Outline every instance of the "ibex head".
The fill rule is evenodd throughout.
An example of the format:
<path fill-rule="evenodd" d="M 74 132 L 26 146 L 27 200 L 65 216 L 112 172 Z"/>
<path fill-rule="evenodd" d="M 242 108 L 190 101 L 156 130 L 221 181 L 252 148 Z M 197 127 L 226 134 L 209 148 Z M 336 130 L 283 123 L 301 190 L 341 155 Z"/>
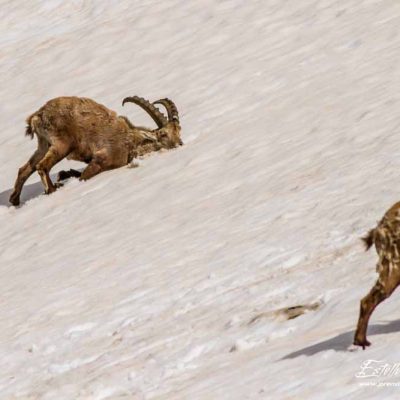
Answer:
<path fill-rule="evenodd" d="M 165 145 L 165 146 L 171 148 L 176 147 L 179 145 L 183 145 L 180 135 L 181 128 L 179 122 L 179 116 L 177 108 L 173 102 L 173 101 L 167 98 L 163 98 L 152 103 L 154 104 L 162 104 L 166 108 L 168 117 L 168 124 L 164 127 L 160 129 L 158 133 L 159 139 L 163 144 L 163 140 Z"/>
<path fill-rule="evenodd" d="M 131 96 L 133 97 L 128 97 L 123 100 L 122 105 L 123 105 L 127 102 L 131 102 L 138 105 L 147 112 L 157 125 L 158 129 L 154 130 L 151 132 L 161 147 L 168 149 L 174 148 L 183 144 L 180 135 L 179 115 L 176 106 L 171 100 L 166 98 L 158 100 L 153 103 L 137 96 Z M 154 105 L 156 104 L 161 104 L 166 108 L 167 112 L 168 118 Z"/>

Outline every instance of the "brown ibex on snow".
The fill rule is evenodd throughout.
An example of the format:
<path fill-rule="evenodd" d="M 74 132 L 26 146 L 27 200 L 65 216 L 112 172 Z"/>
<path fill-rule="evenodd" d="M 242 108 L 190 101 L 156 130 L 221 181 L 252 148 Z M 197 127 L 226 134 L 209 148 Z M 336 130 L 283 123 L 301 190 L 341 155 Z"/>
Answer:
<path fill-rule="evenodd" d="M 58 177 L 62 179 L 71 176 L 78 176 L 82 180 L 86 180 L 103 171 L 121 167 L 131 162 L 135 157 L 164 148 L 169 149 L 182 145 L 180 134 L 179 115 L 175 105 L 170 99 L 161 99 L 151 103 L 141 97 L 133 96 L 124 99 L 122 105 L 129 101 L 138 105 L 147 112 L 157 125 L 157 130 L 134 126 L 125 116 L 118 116 L 115 112 L 88 98 L 70 97 L 59 97 L 49 101 L 37 111 L 27 118 L 26 135 L 33 138 L 35 133 L 38 140 L 38 147 L 27 163 L 19 169 L 13 192 L 10 197 L 10 202 L 14 205 L 20 204 L 20 196 L 23 185 L 32 173 L 37 171 L 45 188 L 45 193 L 49 194 L 55 191 L 59 184 L 53 184 L 48 173 L 53 166 L 64 158 L 86 162 L 88 165 L 81 174 L 77 170 L 63 171 Z M 168 118 L 154 105 L 161 104 L 167 109 Z"/>
<path fill-rule="evenodd" d="M 377 305 L 390 296 L 400 283 L 400 202 L 397 202 L 387 211 L 382 219 L 374 229 L 370 230 L 367 236 L 363 238 L 367 250 L 374 244 L 379 258 L 377 265 L 378 279 L 370 291 L 361 301 L 359 318 L 354 340 L 354 344 L 360 346 L 364 349 L 371 344 L 366 337 L 369 318 Z"/>

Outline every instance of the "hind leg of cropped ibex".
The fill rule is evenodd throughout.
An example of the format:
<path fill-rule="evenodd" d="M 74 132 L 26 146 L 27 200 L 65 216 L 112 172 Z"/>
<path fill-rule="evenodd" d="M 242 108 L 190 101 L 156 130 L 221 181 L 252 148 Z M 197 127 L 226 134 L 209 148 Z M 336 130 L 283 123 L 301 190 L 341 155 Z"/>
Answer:
<path fill-rule="evenodd" d="M 51 145 L 46 154 L 42 160 L 37 164 L 36 168 L 40 176 L 45 189 L 45 193 L 48 194 L 53 193 L 57 188 L 52 182 L 49 173 L 52 167 L 68 155 L 69 151 L 68 146 L 62 145 L 57 145 L 59 146 Z"/>
<path fill-rule="evenodd" d="M 26 164 L 25 164 L 19 169 L 17 178 L 15 183 L 13 192 L 10 197 L 9 202 L 15 206 L 20 205 L 20 195 L 23 187 L 26 181 L 36 170 L 36 166 L 41 159 L 43 158 L 47 151 L 49 146 L 47 142 L 39 138 L 39 144 L 38 148 Z"/>
<path fill-rule="evenodd" d="M 369 319 L 375 309 L 379 304 L 390 296 L 400 283 L 400 275 L 397 268 L 387 265 L 384 270 L 380 273 L 380 277 L 370 291 L 361 301 L 359 318 L 354 338 L 354 344 L 364 347 L 363 349 L 371 344 L 366 337 Z"/>
<path fill-rule="evenodd" d="M 367 339 L 366 336 L 368 324 L 369 319 L 372 313 L 377 306 L 379 304 L 388 297 L 388 296 L 383 286 L 382 286 L 378 280 L 376 283 L 367 295 L 361 300 L 360 307 L 360 311 L 359 318 L 354 338 L 354 344 L 360 346 L 364 349 L 371 344 Z"/>

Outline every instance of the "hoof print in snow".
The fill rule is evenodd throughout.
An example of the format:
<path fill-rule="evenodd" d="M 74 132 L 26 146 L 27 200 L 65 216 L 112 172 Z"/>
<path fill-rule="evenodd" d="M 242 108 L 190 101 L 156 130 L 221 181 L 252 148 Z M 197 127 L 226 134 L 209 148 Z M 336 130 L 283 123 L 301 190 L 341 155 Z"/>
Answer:
<path fill-rule="evenodd" d="M 260 342 L 254 341 L 246 339 L 239 339 L 230 347 L 229 352 L 230 353 L 231 353 L 239 351 L 245 351 L 251 349 L 260 344 L 262 343 Z"/>
<path fill-rule="evenodd" d="M 273 312 L 262 312 L 264 313 L 260 313 L 251 318 L 247 325 L 252 325 L 256 323 L 262 319 L 270 317 L 272 317 Z"/>
<path fill-rule="evenodd" d="M 284 317 L 288 320 L 296 318 L 304 314 L 309 311 L 314 311 L 318 309 L 321 305 L 321 303 L 317 302 L 305 305 L 300 305 L 283 308 L 275 312 L 275 315 Z"/>
<path fill-rule="evenodd" d="M 362 352 L 363 348 L 359 346 L 354 344 L 350 344 L 347 348 L 347 351 L 350 352 L 356 352 L 360 350 L 361 350 Z"/>
<path fill-rule="evenodd" d="M 137 168 L 139 167 L 139 163 L 137 162 L 132 161 L 132 163 L 131 161 L 128 165 L 128 168 Z"/>
<path fill-rule="evenodd" d="M 35 344 L 33 344 L 28 348 L 28 352 L 31 353 L 37 352 L 38 348 Z"/>
<path fill-rule="evenodd" d="M 254 316 L 248 323 L 249 326 L 265 318 L 278 318 L 284 320 L 288 320 L 296 318 L 304 314 L 309 311 L 314 311 L 318 309 L 323 304 L 319 302 L 309 304 L 286 307 L 273 311 L 260 313 Z"/>

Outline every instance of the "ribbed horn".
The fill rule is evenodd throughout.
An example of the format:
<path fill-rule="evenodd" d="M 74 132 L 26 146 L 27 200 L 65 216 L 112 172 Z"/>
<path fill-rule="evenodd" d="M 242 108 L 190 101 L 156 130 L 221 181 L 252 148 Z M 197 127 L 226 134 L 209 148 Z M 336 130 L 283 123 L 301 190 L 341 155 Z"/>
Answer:
<path fill-rule="evenodd" d="M 165 99 L 160 99 L 152 103 L 155 104 L 161 104 L 166 108 L 168 115 L 169 122 L 177 122 L 179 125 L 179 114 L 176 106 L 173 101 L 167 98 L 163 98 Z"/>
<path fill-rule="evenodd" d="M 126 97 L 123 101 L 122 103 L 123 107 L 126 102 L 131 102 L 136 104 L 146 111 L 151 117 L 154 121 L 157 124 L 158 128 L 162 128 L 163 126 L 167 125 L 168 121 L 164 114 L 159 111 L 155 106 L 148 101 L 143 98 L 137 96 L 133 96 L 131 97 Z"/>

